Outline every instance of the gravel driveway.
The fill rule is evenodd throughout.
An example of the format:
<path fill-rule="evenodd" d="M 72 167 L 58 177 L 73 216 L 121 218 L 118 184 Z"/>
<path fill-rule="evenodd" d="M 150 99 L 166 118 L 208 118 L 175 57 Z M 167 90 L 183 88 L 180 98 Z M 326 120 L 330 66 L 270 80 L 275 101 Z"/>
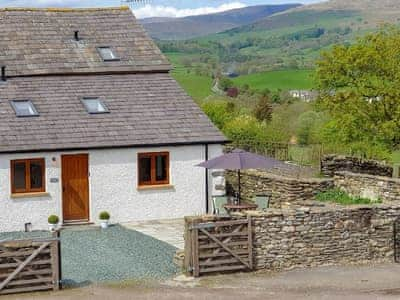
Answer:
<path fill-rule="evenodd" d="M 97 227 L 84 227 L 62 230 L 61 235 L 62 273 L 63 283 L 67 286 L 80 286 L 98 282 L 116 281 L 132 279 L 164 279 L 173 276 L 178 272 L 178 268 L 174 265 L 172 261 L 176 248 L 168 244 L 136 231 L 127 229 L 115 224 L 104 231 Z M 29 234 L 23 233 L 14 233 L 0 234 L 0 239 L 49 236 L 49 232 L 34 232 Z"/>

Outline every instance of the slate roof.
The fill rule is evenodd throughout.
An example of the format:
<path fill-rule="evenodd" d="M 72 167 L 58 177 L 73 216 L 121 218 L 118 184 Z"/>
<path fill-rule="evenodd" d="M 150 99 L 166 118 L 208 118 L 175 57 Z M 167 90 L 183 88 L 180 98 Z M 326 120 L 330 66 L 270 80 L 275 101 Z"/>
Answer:
<path fill-rule="evenodd" d="M 160 145 L 177 144 L 218 143 L 226 141 L 225 137 L 218 131 L 191 98 L 183 91 L 169 74 L 161 73 L 157 74 L 140 74 L 118 75 L 25 77 L 11 79 L 4 83 L 0 83 L 0 152 L 13 152 L 35 150 L 44 150 L 122 147 L 123 146 Z M 40 114 L 38 117 L 16 117 L 9 100 L 31 99 Z M 99 97 L 109 109 L 111 113 L 99 114 L 88 114 L 80 100 L 84 97 Z"/>
<path fill-rule="evenodd" d="M 172 68 L 153 41 L 148 37 L 143 28 L 136 20 L 128 7 L 120 7 L 122 8 L 73 9 L 0 9 L 0 64 L 7 66 L 7 76 L 27 75 L 102 72 L 167 71 Z M 111 46 L 121 61 L 103 62 L 96 47 Z M 74 31 L 79 31 L 80 40 L 76 41 L 74 37 Z"/>
<path fill-rule="evenodd" d="M 215 143 L 224 143 L 226 139 L 193 101 L 169 74 L 170 64 L 136 21 L 130 10 L 126 8 L 107 9 L 0 9 L 0 64 L 7 66 L 7 81 L 0 81 L 0 152 L 20 152 L 117 147 Z M 31 100 L 40 116 L 28 117 L 17 117 L 10 104 L 10 100 Z M 85 97 L 99 97 L 108 108 L 110 113 L 100 114 L 88 114 L 81 100 Z M 97 50 L 98 46 L 112 46 L 121 61 L 103 62 Z M 81 41 L 74 41 L 74 30 L 79 30 Z"/>

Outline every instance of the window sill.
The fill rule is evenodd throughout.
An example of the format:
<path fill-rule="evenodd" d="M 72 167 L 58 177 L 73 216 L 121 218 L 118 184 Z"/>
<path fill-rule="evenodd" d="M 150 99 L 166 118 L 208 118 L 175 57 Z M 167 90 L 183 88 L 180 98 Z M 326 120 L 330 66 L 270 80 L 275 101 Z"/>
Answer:
<path fill-rule="evenodd" d="M 11 194 L 11 198 L 16 199 L 24 198 L 39 197 L 45 197 L 50 196 L 50 193 L 46 192 L 35 192 L 33 193 L 13 193 Z"/>
<path fill-rule="evenodd" d="M 170 189 L 174 189 L 174 185 L 168 184 L 163 184 L 161 185 L 150 185 L 138 186 L 137 189 L 138 191 L 147 190 L 155 190 Z"/>

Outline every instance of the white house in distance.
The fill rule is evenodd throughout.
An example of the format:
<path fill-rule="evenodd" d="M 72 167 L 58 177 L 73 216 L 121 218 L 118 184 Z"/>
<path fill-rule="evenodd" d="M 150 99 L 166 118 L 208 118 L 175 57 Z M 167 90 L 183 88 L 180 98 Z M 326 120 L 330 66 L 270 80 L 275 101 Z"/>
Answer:
<path fill-rule="evenodd" d="M 0 90 L 0 231 L 23 230 L 29 222 L 33 229 L 47 229 L 47 216 L 54 214 L 59 215 L 63 223 L 97 223 L 99 211 L 109 211 L 113 222 L 179 217 L 204 213 L 209 205 L 212 188 L 212 177 L 196 164 L 220 154 L 226 139 L 170 76 L 170 64 L 137 22 L 129 9 L 124 7 L 101 9 L 0 9 L 0 63 L 2 68 Z"/>

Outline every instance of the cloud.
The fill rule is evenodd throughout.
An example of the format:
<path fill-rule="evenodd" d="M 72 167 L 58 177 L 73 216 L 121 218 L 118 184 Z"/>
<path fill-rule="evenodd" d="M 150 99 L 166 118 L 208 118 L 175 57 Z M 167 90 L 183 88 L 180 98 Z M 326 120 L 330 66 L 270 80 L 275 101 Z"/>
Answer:
<path fill-rule="evenodd" d="M 228 10 L 246 7 L 246 5 L 240 2 L 232 2 L 230 3 L 226 3 L 219 6 L 213 7 L 208 6 L 204 7 L 196 8 L 189 8 L 181 9 L 169 6 L 154 5 L 148 4 L 140 8 L 133 9 L 135 16 L 139 18 L 158 17 L 182 17 L 196 15 L 208 14 L 222 12 Z"/>

